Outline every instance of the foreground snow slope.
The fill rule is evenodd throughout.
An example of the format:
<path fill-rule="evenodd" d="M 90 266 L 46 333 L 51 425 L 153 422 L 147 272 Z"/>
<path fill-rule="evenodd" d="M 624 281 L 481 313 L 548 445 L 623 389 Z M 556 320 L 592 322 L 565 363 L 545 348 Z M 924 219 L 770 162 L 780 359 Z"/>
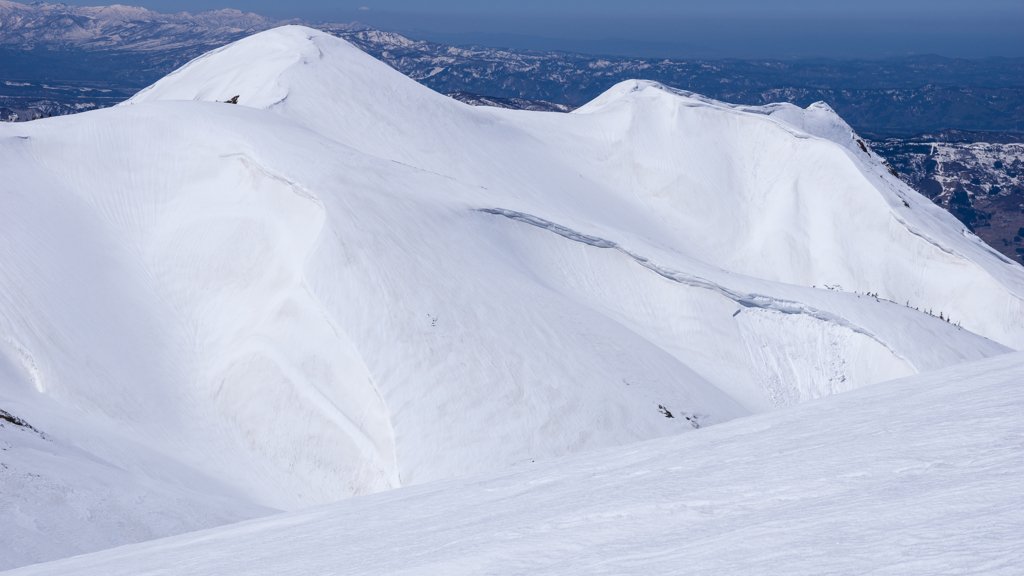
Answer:
<path fill-rule="evenodd" d="M 181 466 L 173 467 L 160 455 L 150 453 L 115 431 L 104 440 L 124 451 L 134 451 L 139 459 L 155 461 L 166 473 L 164 478 L 134 474 L 36 429 L 30 421 L 22 422 L 11 414 L 20 412 L 21 404 L 5 394 L 4 411 L 0 416 L 0 516 L 0 569 L 9 568 L 220 525 L 269 514 L 276 511 L 256 506 L 245 500 L 227 496 L 224 487 Z M 88 433 L 103 435 L 84 418 L 51 401 L 50 410 L 74 423 L 64 428 L 77 435 Z M 0 378 L 18 378 L 17 369 L 0 357 Z"/>
<path fill-rule="evenodd" d="M 0 348 L 21 375 L 0 380 L 0 408 L 30 423 L 62 447 L 55 456 L 71 471 L 82 454 L 119 469 L 155 495 L 133 508 L 119 508 L 123 525 L 148 522 L 177 493 L 184 521 L 143 530 L 112 531 L 96 519 L 112 510 L 94 505 L 75 517 L 67 538 L 47 523 L 38 542 L 61 542 L 50 551 L 8 536 L 21 529 L 5 523 L 0 558 L 45 559 L 281 509 L 290 510 L 403 486 L 675 434 L 883 381 L 1006 353 L 1024 341 L 1019 304 L 1024 271 L 967 235 L 948 216 L 889 176 L 825 107 L 741 109 L 641 83 L 625 83 L 573 116 L 473 108 L 431 92 L 338 39 L 302 27 L 285 27 L 252 37 L 198 59 L 121 107 L 68 117 L 0 126 L 0 160 L 5 202 L 0 218 Z M 68 506 L 58 498 L 39 502 L 32 515 L 60 517 Z M 64 481 L 59 465 L 27 466 L 54 485 Z M 906 306 L 906 302 L 962 321 L 963 328 Z M 215 103 L 238 95 L 239 106 Z"/>
<path fill-rule="evenodd" d="M 255 574 L 711 574 L 1018 574 L 1024 559 L 1024 504 L 1019 497 L 1024 469 L 1024 436 L 1019 417 L 1024 408 L 1024 355 L 1012 354 L 867 388 L 684 435 L 548 461 L 524 464 L 512 472 L 439 482 L 351 500 L 314 509 L 92 554 L 15 571 L 18 575 Z"/>

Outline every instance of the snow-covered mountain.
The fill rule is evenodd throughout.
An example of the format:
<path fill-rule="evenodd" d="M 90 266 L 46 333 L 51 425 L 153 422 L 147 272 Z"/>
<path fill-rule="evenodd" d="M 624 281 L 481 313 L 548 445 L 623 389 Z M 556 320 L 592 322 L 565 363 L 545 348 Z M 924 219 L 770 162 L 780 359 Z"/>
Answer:
<path fill-rule="evenodd" d="M 4 507 L 33 503 L 29 517 L 67 517 L 24 538 L 25 524 L 4 523 L 0 555 L 11 566 L 353 496 L 677 434 L 881 382 L 996 356 L 1024 347 L 1024 269 L 989 248 L 945 211 L 907 187 L 827 105 L 734 106 L 643 81 L 625 81 L 571 114 L 472 107 L 423 87 L 341 39 L 298 25 L 265 31 L 200 57 L 115 108 L 0 127 L 5 210 L 0 211 L 0 333 L 11 367 L 3 372 L 0 409 L 35 428 L 5 424 L 4 441 L 25 458 L 3 480 Z M 117 497 L 106 497 L 90 480 L 104 467 L 119 469 Z M 38 494 L 14 491 L 31 476 Z"/>

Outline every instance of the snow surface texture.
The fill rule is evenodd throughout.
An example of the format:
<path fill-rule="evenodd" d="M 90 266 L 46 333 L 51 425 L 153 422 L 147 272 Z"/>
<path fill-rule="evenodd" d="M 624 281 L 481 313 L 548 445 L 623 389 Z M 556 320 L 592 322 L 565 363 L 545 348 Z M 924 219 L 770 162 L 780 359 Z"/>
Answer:
<path fill-rule="evenodd" d="M 304 27 L 282 27 L 203 55 L 118 108 L 0 127 L 5 210 L 0 213 L 0 346 L 19 373 L 0 379 L 1 407 L 51 438 L 62 468 L 25 459 L 21 469 L 71 486 L 83 454 L 124 471 L 124 487 L 151 493 L 130 509 L 98 496 L 60 535 L 43 525 L 38 539 L 28 543 L 14 524 L 0 525 L 0 561 L 15 565 L 373 492 L 675 434 L 883 381 L 999 355 L 1024 346 L 1020 305 L 1024 274 L 890 174 L 828 107 L 735 107 L 641 82 L 624 82 L 573 115 L 474 108 L 430 91 L 339 39 Z M 165 498 L 178 498 L 182 521 L 154 524 L 154 512 L 168 509 Z M 110 530 L 95 519 L 102 512 L 148 528 Z"/>
<path fill-rule="evenodd" d="M 178 478 L 161 479 L 131 473 L 37 430 L 29 423 L 18 424 L 3 418 L 0 412 L 0 516 L 3 520 L 2 567 L 10 567 L 112 547 L 125 542 L 141 541 L 238 521 L 275 512 L 237 499 L 218 495 L 216 487 L 195 482 L 190 489 L 180 479 L 195 475 L 187 470 L 177 470 Z M 124 438 L 108 438 L 110 442 L 126 450 L 132 450 L 131 442 Z M 0 369 L 6 377 L 12 367 L 4 365 Z M 51 408 L 59 413 L 62 407 L 55 405 Z M 161 462 L 162 468 L 169 469 L 168 462 Z M 4 405 L 11 404 L 6 396 Z"/>
<path fill-rule="evenodd" d="M 1017 353 L 875 386 L 678 436 L 525 465 L 514 471 L 456 479 L 354 499 L 324 507 L 111 550 L 15 571 L 23 575 L 360 574 L 553 574 L 956 574 L 1017 575 L 1024 560 L 1024 505 L 1019 497 L 1024 476 L 1024 431 L 1019 424 L 1024 405 L 1024 355 Z"/>

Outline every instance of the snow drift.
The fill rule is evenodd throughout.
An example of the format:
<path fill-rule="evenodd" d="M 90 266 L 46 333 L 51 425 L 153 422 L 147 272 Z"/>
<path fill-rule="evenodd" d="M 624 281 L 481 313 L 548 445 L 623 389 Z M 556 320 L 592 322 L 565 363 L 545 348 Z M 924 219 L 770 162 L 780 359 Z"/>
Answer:
<path fill-rule="evenodd" d="M 739 108 L 640 81 L 622 83 L 572 115 L 474 108 L 432 92 L 340 40 L 308 28 L 288 26 L 247 38 L 195 60 L 115 109 L 0 127 L 0 153 L 6 205 L 0 216 L 0 332 L 5 353 L 22 371 L 0 382 L 6 409 L 67 446 L 151 483 L 153 494 L 176 494 L 190 511 L 214 496 L 223 521 L 583 451 L 666 436 L 879 382 L 993 356 L 1024 346 L 1020 301 L 1024 273 L 892 175 L 827 106 Z M 37 561 L 140 539 L 138 532 L 112 531 L 102 545 L 83 537 L 18 554 Z M 141 513 L 97 501 L 81 521 L 80 535 L 104 515 L 133 521 Z M 212 514 L 189 516 L 188 526 L 217 523 Z"/>

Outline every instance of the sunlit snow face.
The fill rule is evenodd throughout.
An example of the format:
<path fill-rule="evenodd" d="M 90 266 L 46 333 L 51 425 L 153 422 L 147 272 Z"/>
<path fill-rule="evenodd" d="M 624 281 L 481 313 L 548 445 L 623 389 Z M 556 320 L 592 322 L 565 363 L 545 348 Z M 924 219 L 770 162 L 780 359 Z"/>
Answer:
<path fill-rule="evenodd" d="M 900 182 L 826 105 L 739 107 L 641 81 L 626 81 L 572 115 L 475 108 L 433 92 L 336 37 L 302 26 L 286 26 L 248 38 L 195 60 L 118 107 L 59 119 L 0 125 L 0 163 L 8 192 L 0 216 L 0 345 L 18 377 L 1 383 L 12 404 L 3 408 L 63 443 L 45 486 L 73 484 L 93 496 L 104 490 L 64 475 L 67 468 L 97 474 L 96 462 L 108 462 L 145 487 L 131 497 L 140 510 L 127 512 L 121 498 L 106 499 L 93 517 L 114 518 L 110 545 L 280 509 L 295 509 L 391 488 L 526 465 L 533 461 L 697 431 L 715 424 L 904 376 L 995 356 L 1024 345 L 1024 274 L 963 229 L 957 221 Z M 177 498 L 183 511 L 210 510 L 169 526 L 156 511 Z M 89 550 L 90 527 L 71 550 Z"/>

